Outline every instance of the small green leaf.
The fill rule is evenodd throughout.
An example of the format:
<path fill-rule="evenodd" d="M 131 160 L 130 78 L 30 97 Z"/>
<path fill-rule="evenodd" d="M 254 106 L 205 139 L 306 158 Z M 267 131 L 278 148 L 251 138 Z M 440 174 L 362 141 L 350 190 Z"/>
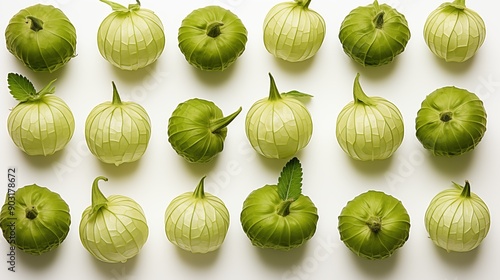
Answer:
<path fill-rule="evenodd" d="M 294 90 L 282 94 L 282 96 L 289 96 L 298 99 L 308 99 L 313 97 L 313 95 L 308 94 L 304 93 Z"/>
<path fill-rule="evenodd" d="M 17 100 L 21 102 L 27 101 L 32 97 L 36 95 L 36 90 L 31 82 L 25 77 L 19 74 L 13 73 L 9 73 L 7 80 L 11 95 Z"/>
<path fill-rule="evenodd" d="M 102 2 L 107 4 L 111 7 L 113 11 L 122 12 L 128 12 L 129 10 L 128 8 L 118 3 L 112 1 L 106 0 L 99 0 Z"/>
<path fill-rule="evenodd" d="M 295 156 L 285 165 L 282 171 L 278 180 L 278 193 L 280 197 L 283 201 L 290 200 L 294 200 L 298 199 L 301 194 L 302 180 L 302 176 L 303 174 L 300 162 Z"/>

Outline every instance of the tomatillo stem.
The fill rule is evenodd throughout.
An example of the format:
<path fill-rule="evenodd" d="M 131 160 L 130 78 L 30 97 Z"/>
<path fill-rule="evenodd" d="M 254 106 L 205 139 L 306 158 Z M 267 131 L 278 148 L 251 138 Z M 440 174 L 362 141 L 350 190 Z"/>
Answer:
<path fill-rule="evenodd" d="M 204 177 L 202 177 L 194 192 L 193 193 L 193 197 L 197 199 L 203 199 L 205 198 L 204 187 L 204 181 L 206 177 L 205 175 Z"/>
<path fill-rule="evenodd" d="M 210 24 L 209 24 L 207 28 L 207 36 L 214 38 L 215 38 L 221 34 L 221 32 L 220 27 L 225 24 L 221 22 L 215 22 Z"/>
<path fill-rule="evenodd" d="M 380 11 L 376 16 L 374 20 L 375 27 L 378 29 L 381 29 L 383 27 L 384 23 L 384 17 L 385 13 L 384 11 Z"/>
<path fill-rule="evenodd" d="M 27 218 L 31 220 L 35 219 L 37 217 L 38 213 L 38 212 L 35 206 L 31 206 L 31 207 L 26 209 L 26 218 Z"/>
<path fill-rule="evenodd" d="M 28 18 L 31 22 L 31 26 L 30 27 L 33 31 L 37 32 L 43 29 L 43 21 L 35 17 L 31 16 L 27 16 L 27 20 Z"/>
<path fill-rule="evenodd" d="M 292 202 L 294 202 L 294 200 L 285 200 L 278 206 L 277 210 L 277 214 L 284 217 L 290 214 L 290 207 Z"/>
<path fill-rule="evenodd" d="M 368 227 L 369 227 L 372 232 L 376 233 L 380 231 L 382 226 L 381 223 L 381 219 L 378 217 L 371 217 L 366 223 Z"/>
<path fill-rule="evenodd" d="M 453 113 L 451 112 L 445 112 L 440 114 L 440 120 L 444 122 L 450 122 L 448 121 L 452 120 L 452 117 Z"/>

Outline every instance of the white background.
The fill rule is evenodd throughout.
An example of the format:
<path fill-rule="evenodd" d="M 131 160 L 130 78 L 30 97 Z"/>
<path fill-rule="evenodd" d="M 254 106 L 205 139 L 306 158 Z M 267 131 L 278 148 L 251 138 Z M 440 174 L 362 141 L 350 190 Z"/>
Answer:
<path fill-rule="evenodd" d="M 328 32 L 321 49 L 313 59 L 295 64 L 279 61 L 267 53 L 262 41 L 262 23 L 268 10 L 281 0 L 251 0 L 142 1 L 143 7 L 154 10 L 163 21 L 167 39 L 165 51 L 155 65 L 136 72 L 126 72 L 114 68 L 99 55 L 95 35 L 101 20 L 112 10 L 100 1 L 53 0 L 40 2 L 60 7 L 75 25 L 78 37 L 77 56 L 56 74 L 34 73 L 19 62 L 4 47 L 0 47 L 0 119 L 6 122 L 9 110 L 18 103 L 8 93 L 6 78 L 9 71 L 26 75 L 38 89 L 56 77 L 56 94 L 65 100 L 72 109 L 76 120 L 75 135 L 65 150 L 49 157 L 28 157 L 13 145 L 5 128 L 0 130 L 2 193 L 7 190 L 7 167 L 16 167 L 19 187 L 34 183 L 48 187 L 61 194 L 71 207 L 72 223 L 68 237 L 58 249 L 42 256 L 31 256 L 18 251 L 15 274 L 7 270 L 8 242 L 0 242 L 0 279 L 7 279 L 277 279 L 434 279 L 438 280 L 494 279 L 498 270 L 500 207 L 496 202 L 498 194 L 499 123 L 500 55 L 500 23 L 494 2 L 468 0 L 467 5 L 482 15 L 487 27 L 486 41 L 474 58 L 463 64 L 446 63 L 436 58 L 427 48 L 421 32 L 426 18 L 442 1 L 414 1 L 392 0 L 387 2 L 407 16 L 412 35 L 405 51 L 391 64 L 377 68 L 364 68 L 351 61 L 343 52 L 338 36 L 341 21 L 354 8 L 372 2 L 357 0 L 349 1 L 313 0 L 310 7 L 324 16 Z M 268 94 L 268 71 L 273 74 L 280 91 L 299 90 L 315 96 L 308 104 L 314 123 L 314 132 L 310 144 L 298 155 L 304 170 L 303 192 L 311 198 L 318 208 L 320 217 L 316 234 L 306 245 L 288 252 L 261 249 L 253 247 L 241 228 L 239 217 L 243 201 L 252 190 L 275 182 L 286 160 L 270 160 L 260 157 L 251 149 L 244 132 L 244 118 L 251 105 Z M 425 151 L 415 136 L 414 120 L 422 100 L 433 90 L 448 84 L 474 91 L 484 101 L 488 116 L 487 133 L 475 151 L 453 158 L 438 158 Z M 104 195 L 120 194 L 132 197 L 144 207 L 150 230 L 149 239 L 138 256 L 123 264 L 105 264 L 94 259 L 80 244 L 78 229 L 81 213 L 90 203 L 90 189 L 93 179 L 100 174 L 109 177 L 109 182 L 100 182 Z M 390 160 L 377 162 L 360 162 L 349 159 L 340 148 L 335 137 L 335 124 L 338 113 L 352 98 L 352 83 L 357 72 L 361 73 L 361 84 L 367 94 L 383 96 L 397 105 L 403 113 L 406 128 L 403 144 Z M 401 200 L 411 216 L 410 239 L 392 257 L 381 261 L 370 261 L 354 256 L 340 240 L 337 228 L 337 215 L 348 201 L 369 189 L 381 190 Z M 145 107 L 152 120 L 152 136 L 147 152 L 140 161 L 117 167 L 100 163 L 87 149 L 84 138 L 84 123 L 87 115 L 95 105 L 111 99 L 111 81 L 115 81 L 123 100 L 136 101 Z M 202 72 L 189 65 L 177 47 L 177 31 L 183 18 L 193 10 L 214 3 L 229 9 L 239 16 L 248 29 L 248 41 L 245 52 L 232 67 L 221 73 Z M 492 222 L 489 234 L 480 247 L 468 253 L 448 253 L 432 244 L 422 222 L 425 211 L 434 194 L 451 186 L 451 181 L 462 182 L 470 180 L 473 191 L 483 198 L 491 209 Z M 217 195 L 226 203 L 231 215 L 231 223 L 225 243 L 218 251 L 203 255 L 197 255 L 177 249 L 165 237 L 163 218 L 166 207 L 175 196 L 194 189 L 202 175 L 207 175 L 206 191 Z M 167 141 L 166 128 L 169 117 L 178 103 L 194 97 L 212 100 L 228 115 L 242 105 L 244 111 L 230 124 L 224 150 L 214 161 L 207 164 L 189 164 L 176 154 Z M 23 1 L 2 1 L 0 12 L 0 29 L 4 30 L 10 18 L 21 9 L 37 2 Z"/>

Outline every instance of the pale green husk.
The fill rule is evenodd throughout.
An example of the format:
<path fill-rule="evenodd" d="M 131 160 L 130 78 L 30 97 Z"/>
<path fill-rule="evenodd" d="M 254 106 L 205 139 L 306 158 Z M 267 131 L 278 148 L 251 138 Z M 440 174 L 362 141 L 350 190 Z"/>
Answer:
<path fill-rule="evenodd" d="M 178 196 L 171 201 L 165 212 L 165 229 L 166 235 L 170 242 L 182 249 L 194 253 L 206 253 L 217 250 L 223 243 L 228 231 L 230 221 L 229 212 L 222 200 L 214 195 L 204 192 L 204 181 L 205 177 L 203 177 L 194 192 L 187 192 Z"/>
<path fill-rule="evenodd" d="M 440 192 L 432 199 L 425 213 L 425 226 L 431 240 L 438 246 L 448 251 L 463 252 L 467 252 L 472 250 L 479 246 L 488 233 L 490 228 L 490 212 L 485 202 L 478 196 L 470 191 L 470 184 L 466 181 L 465 187 L 454 183 L 454 187 Z"/>
<path fill-rule="evenodd" d="M 485 41 L 486 33 L 485 23 L 479 14 L 465 6 L 465 0 L 456 0 L 452 2 L 445 2 L 429 14 L 424 26 L 424 38 L 431 51 L 437 56 L 448 62 L 463 62 L 473 57 Z"/>
<path fill-rule="evenodd" d="M 364 161 L 382 160 L 391 157 L 395 151 L 399 148 L 403 140 L 404 134 L 404 124 L 402 115 L 398 108 L 391 102 L 381 97 L 368 97 L 363 91 L 359 83 L 359 72 L 355 80 L 353 89 L 354 95 L 354 100 L 345 106 L 339 114 L 337 119 L 336 128 L 336 134 L 337 140 L 342 149 L 353 159 Z"/>
<path fill-rule="evenodd" d="M 112 195 L 106 198 L 99 189 L 98 183 L 101 179 L 107 181 L 107 178 L 100 176 L 94 180 L 92 188 L 92 205 L 86 208 L 83 212 L 79 227 L 80 239 L 84 247 L 97 259 L 103 262 L 112 263 L 124 263 L 129 259 L 137 255 L 147 240 L 149 234 L 149 230 L 143 210 L 139 204 L 131 198 L 120 195 Z"/>
<path fill-rule="evenodd" d="M 75 127 L 74 117 L 68 105 L 60 98 L 53 95 L 55 93 L 54 80 L 47 84 L 44 88 L 37 92 L 31 82 L 26 78 L 18 74 L 9 73 L 8 78 L 9 87 L 14 98 L 21 102 L 11 110 L 7 120 L 7 130 L 12 140 L 17 147 L 30 156 L 46 156 L 51 155 L 63 149 L 69 142 L 73 135 Z"/>
<path fill-rule="evenodd" d="M 63 149 L 69 142 L 73 135 L 75 126 L 73 114 L 66 103 L 59 97 L 51 95 L 47 95 L 37 101 L 20 103 L 10 112 L 7 123 L 9 134 L 16 146 L 29 155 L 41 155 L 45 156 L 54 154 L 54 153 Z"/>
<path fill-rule="evenodd" d="M 308 95 L 297 92 L 292 92 L 280 94 L 278 90 L 271 74 L 269 74 L 271 80 L 269 97 L 261 99 L 254 103 L 247 113 L 245 124 L 246 135 L 251 145 L 258 153 L 267 158 L 283 159 L 288 158 L 294 155 L 300 150 L 307 146 L 312 136 L 313 128 L 312 118 L 309 112 L 303 103 L 296 98 L 303 96 L 311 97 Z"/>
<path fill-rule="evenodd" d="M 100 160 L 105 163 L 113 164 L 117 166 L 123 163 L 128 163 L 136 161 L 140 159 L 146 151 L 148 146 L 151 135 L 151 122 L 149 116 L 144 108 L 140 105 L 134 102 L 122 102 L 115 85 L 113 82 L 113 101 L 102 103 L 93 108 L 86 119 L 85 128 L 85 136 L 87 145 L 90 151 Z"/>
<path fill-rule="evenodd" d="M 291 62 L 298 62 L 306 60 L 314 56 L 320 48 L 324 40 L 326 32 L 326 24 L 322 16 L 309 8 L 310 0 L 295 0 L 295 2 L 285 2 L 276 4 L 266 15 L 263 26 L 263 34 L 264 44 L 267 50 L 276 57 Z"/>
<path fill-rule="evenodd" d="M 135 70 L 143 68 L 153 63 L 159 58 L 163 51 L 165 46 L 165 37 L 163 24 L 158 16 L 152 10 L 141 8 L 139 0 L 136 4 L 130 4 L 128 8 L 108 0 L 100 0 L 113 8 L 113 12 L 104 19 L 98 29 L 97 38 L 98 48 L 102 56 L 113 65 L 124 70 Z"/>

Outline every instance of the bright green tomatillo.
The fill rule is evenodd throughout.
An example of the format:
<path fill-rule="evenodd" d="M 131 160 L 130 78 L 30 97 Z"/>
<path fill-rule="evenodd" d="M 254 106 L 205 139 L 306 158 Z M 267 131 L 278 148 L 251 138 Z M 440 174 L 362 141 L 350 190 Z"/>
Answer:
<path fill-rule="evenodd" d="M 194 10 L 184 18 L 179 29 L 178 36 L 179 47 L 188 62 L 193 66 L 201 70 L 214 71 L 220 71 L 224 70 L 235 62 L 238 57 L 244 52 L 247 39 L 247 30 L 243 23 L 234 13 L 219 6 L 206 6 L 206 7 Z"/>
<path fill-rule="evenodd" d="M 217 250 L 222 244 L 228 231 L 230 221 L 229 212 L 222 200 L 215 196 L 204 191 L 204 182 L 205 176 L 200 181 L 194 192 L 187 192 L 178 196 L 171 201 L 165 212 L 165 232 L 170 242 L 182 249 L 194 253 L 205 253 Z"/>
<path fill-rule="evenodd" d="M 222 110 L 211 101 L 194 98 L 179 104 L 169 119 L 167 128 L 168 140 L 176 152 L 190 162 L 195 162 L 202 163 L 211 161 L 215 156 L 223 150 L 224 146 L 224 141 L 227 135 L 227 127 L 236 117 L 242 111 L 241 107 L 236 111 L 224 118 Z"/>
<path fill-rule="evenodd" d="M 99 176 L 93 181 L 92 190 L 92 205 L 86 208 L 83 212 L 79 227 L 80 239 L 85 249 L 97 259 L 103 262 L 110 263 L 123 263 L 138 254 L 143 246 L 146 242 L 149 234 L 149 230 L 143 210 L 139 204 L 134 200 L 128 197 L 120 195 L 112 195 L 106 198 L 99 189 L 98 182 L 101 180 L 107 181 L 107 177 Z"/>
<path fill-rule="evenodd" d="M 355 8 L 346 16 L 341 25 L 339 35 L 340 42 L 342 43 L 345 53 L 355 61 L 364 66 L 378 66 L 387 64 L 393 61 L 395 57 L 403 52 L 411 36 L 407 21 L 405 16 L 392 7 L 386 4 L 379 5 L 377 0 L 372 4 Z"/>
<path fill-rule="evenodd" d="M 453 156 L 460 155 L 475 148 L 480 142 L 486 131 L 487 115 L 482 101 L 475 94 L 463 89 L 457 88 L 452 86 L 448 86 L 436 90 L 427 96 L 421 105 L 416 118 L 416 136 L 423 146 L 437 156 Z"/>
<path fill-rule="evenodd" d="M 68 204 L 62 199 L 60 195 L 44 187 L 34 184 L 20 188 L 13 193 L 8 193 L 0 214 L 0 227 L 6 240 L 13 246 L 24 252 L 34 255 L 40 255 L 56 248 L 64 241 L 68 234 L 71 222 L 70 211 Z"/>
<path fill-rule="evenodd" d="M 5 32 L 7 49 L 17 58 L 33 71 L 54 72 L 66 64 L 69 60 L 75 56 L 77 40 L 75 27 L 61 10 L 50 5 L 37 4 L 21 10 L 11 18 Z"/>
<path fill-rule="evenodd" d="M 353 159 L 365 161 L 372 160 L 381 160 L 389 158 L 399 147 L 403 141 L 404 131 L 404 126 L 402 114 L 394 104 L 387 100 L 381 97 L 368 97 L 363 91 L 359 83 L 359 72 L 355 79 L 353 91 L 354 100 L 344 107 L 337 118 L 336 131 L 337 140 L 343 150 Z"/>
<path fill-rule="evenodd" d="M 325 37 L 326 29 L 326 25 L 322 16 L 313 10 L 309 9 L 310 0 L 297 0 L 286 2 L 276 4 L 268 13 L 265 18 L 263 28 L 265 48 L 276 57 L 291 62 L 297 62 L 306 60 L 314 56 L 320 48 Z"/>
<path fill-rule="evenodd" d="M 75 127 L 75 123 L 73 115 L 67 104 L 60 98 L 54 95 L 55 87 L 51 85 L 56 81 L 54 79 L 41 90 L 37 92 L 31 82 L 25 77 L 18 74 L 8 73 L 8 82 L 11 95 L 20 102 L 17 106 L 12 109 L 7 120 L 7 126 L 9 134 L 15 145 L 25 153 L 32 156 L 39 155 L 47 156 L 63 149 L 69 142 L 73 135 Z"/>
<path fill-rule="evenodd" d="M 465 6 L 465 0 L 456 0 L 452 2 L 446 2 L 442 4 L 429 15 L 424 26 L 424 38 L 431 51 L 437 56 L 448 62 L 463 62 L 471 58 L 478 50 L 482 45 L 486 36 L 486 29 L 484 21 L 478 13 L 470 9 Z"/>
<path fill-rule="evenodd" d="M 278 90 L 273 77 L 269 73 L 270 81 L 270 88 L 269 97 L 261 99 L 254 103 L 247 114 L 245 122 L 245 128 L 247 137 L 251 145 L 258 153 L 267 158 L 283 159 L 291 157 L 308 144 L 312 136 L 313 126 L 311 115 L 303 103 L 299 98 L 308 98 L 313 96 L 296 91 L 292 91 L 280 94 Z"/>
<path fill-rule="evenodd" d="M 410 218 L 402 202 L 392 196 L 379 191 L 371 190 L 357 196 L 346 205 L 342 210 L 338 218 L 339 222 L 338 227 L 341 239 L 350 250 L 357 255 L 369 259 L 383 259 L 392 255 L 396 249 L 402 247 L 409 237 L 410 227 Z"/>
<path fill-rule="evenodd" d="M 109 5 L 114 11 L 104 19 L 99 27 L 97 37 L 98 47 L 101 55 L 113 65 L 124 70 L 135 70 L 146 67 L 156 61 L 163 52 L 165 44 L 165 37 L 163 25 L 159 17 L 151 10 L 142 8 L 139 0 L 135 4 L 131 4 L 127 7 L 108 0 L 99 0 Z"/>
<path fill-rule="evenodd" d="M 100 160 L 105 163 L 114 164 L 117 166 L 123 163 L 133 162 L 139 160 L 145 152 L 148 146 L 151 134 L 151 124 L 150 119 L 145 109 L 140 105 L 134 102 L 122 102 L 115 85 L 113 81 L 113 98 L 112 102 L 105 102 L 94 107 L 87 117 L 85 125 L 85 137 L 89 150 Z"/>
<path fill-rule="evenodd" d="M 278 180 L 278 185 L 266 185 L 263 187 L 252 191 L 244 201 L 240 219 L 243 229 L 253 245 L 262 248 L 269 248 L 283 250 L 289 250 L 301 246 L 308 240 L 312 238 L 315 233 L 319 217 L 315 206 L 309 197 L 302 195 L 302 170 L 300 162 L 297 158 L 292 158 L 284 167 Z"/>
<path fill-rule="evenodd" d="M 448 251 L 465 252 L 475 249 L 483 240 L 487 236 L 490 226 L 490 215 L 488 207 L 480 197 L 470 191 L 470 185 L 467 180 L 464 187 L 453 182 L 454 188 L 442 191 L 435 196 L 430 203 L 425 214 L 425 226 L 428 233 L 434 244 Z"/>

